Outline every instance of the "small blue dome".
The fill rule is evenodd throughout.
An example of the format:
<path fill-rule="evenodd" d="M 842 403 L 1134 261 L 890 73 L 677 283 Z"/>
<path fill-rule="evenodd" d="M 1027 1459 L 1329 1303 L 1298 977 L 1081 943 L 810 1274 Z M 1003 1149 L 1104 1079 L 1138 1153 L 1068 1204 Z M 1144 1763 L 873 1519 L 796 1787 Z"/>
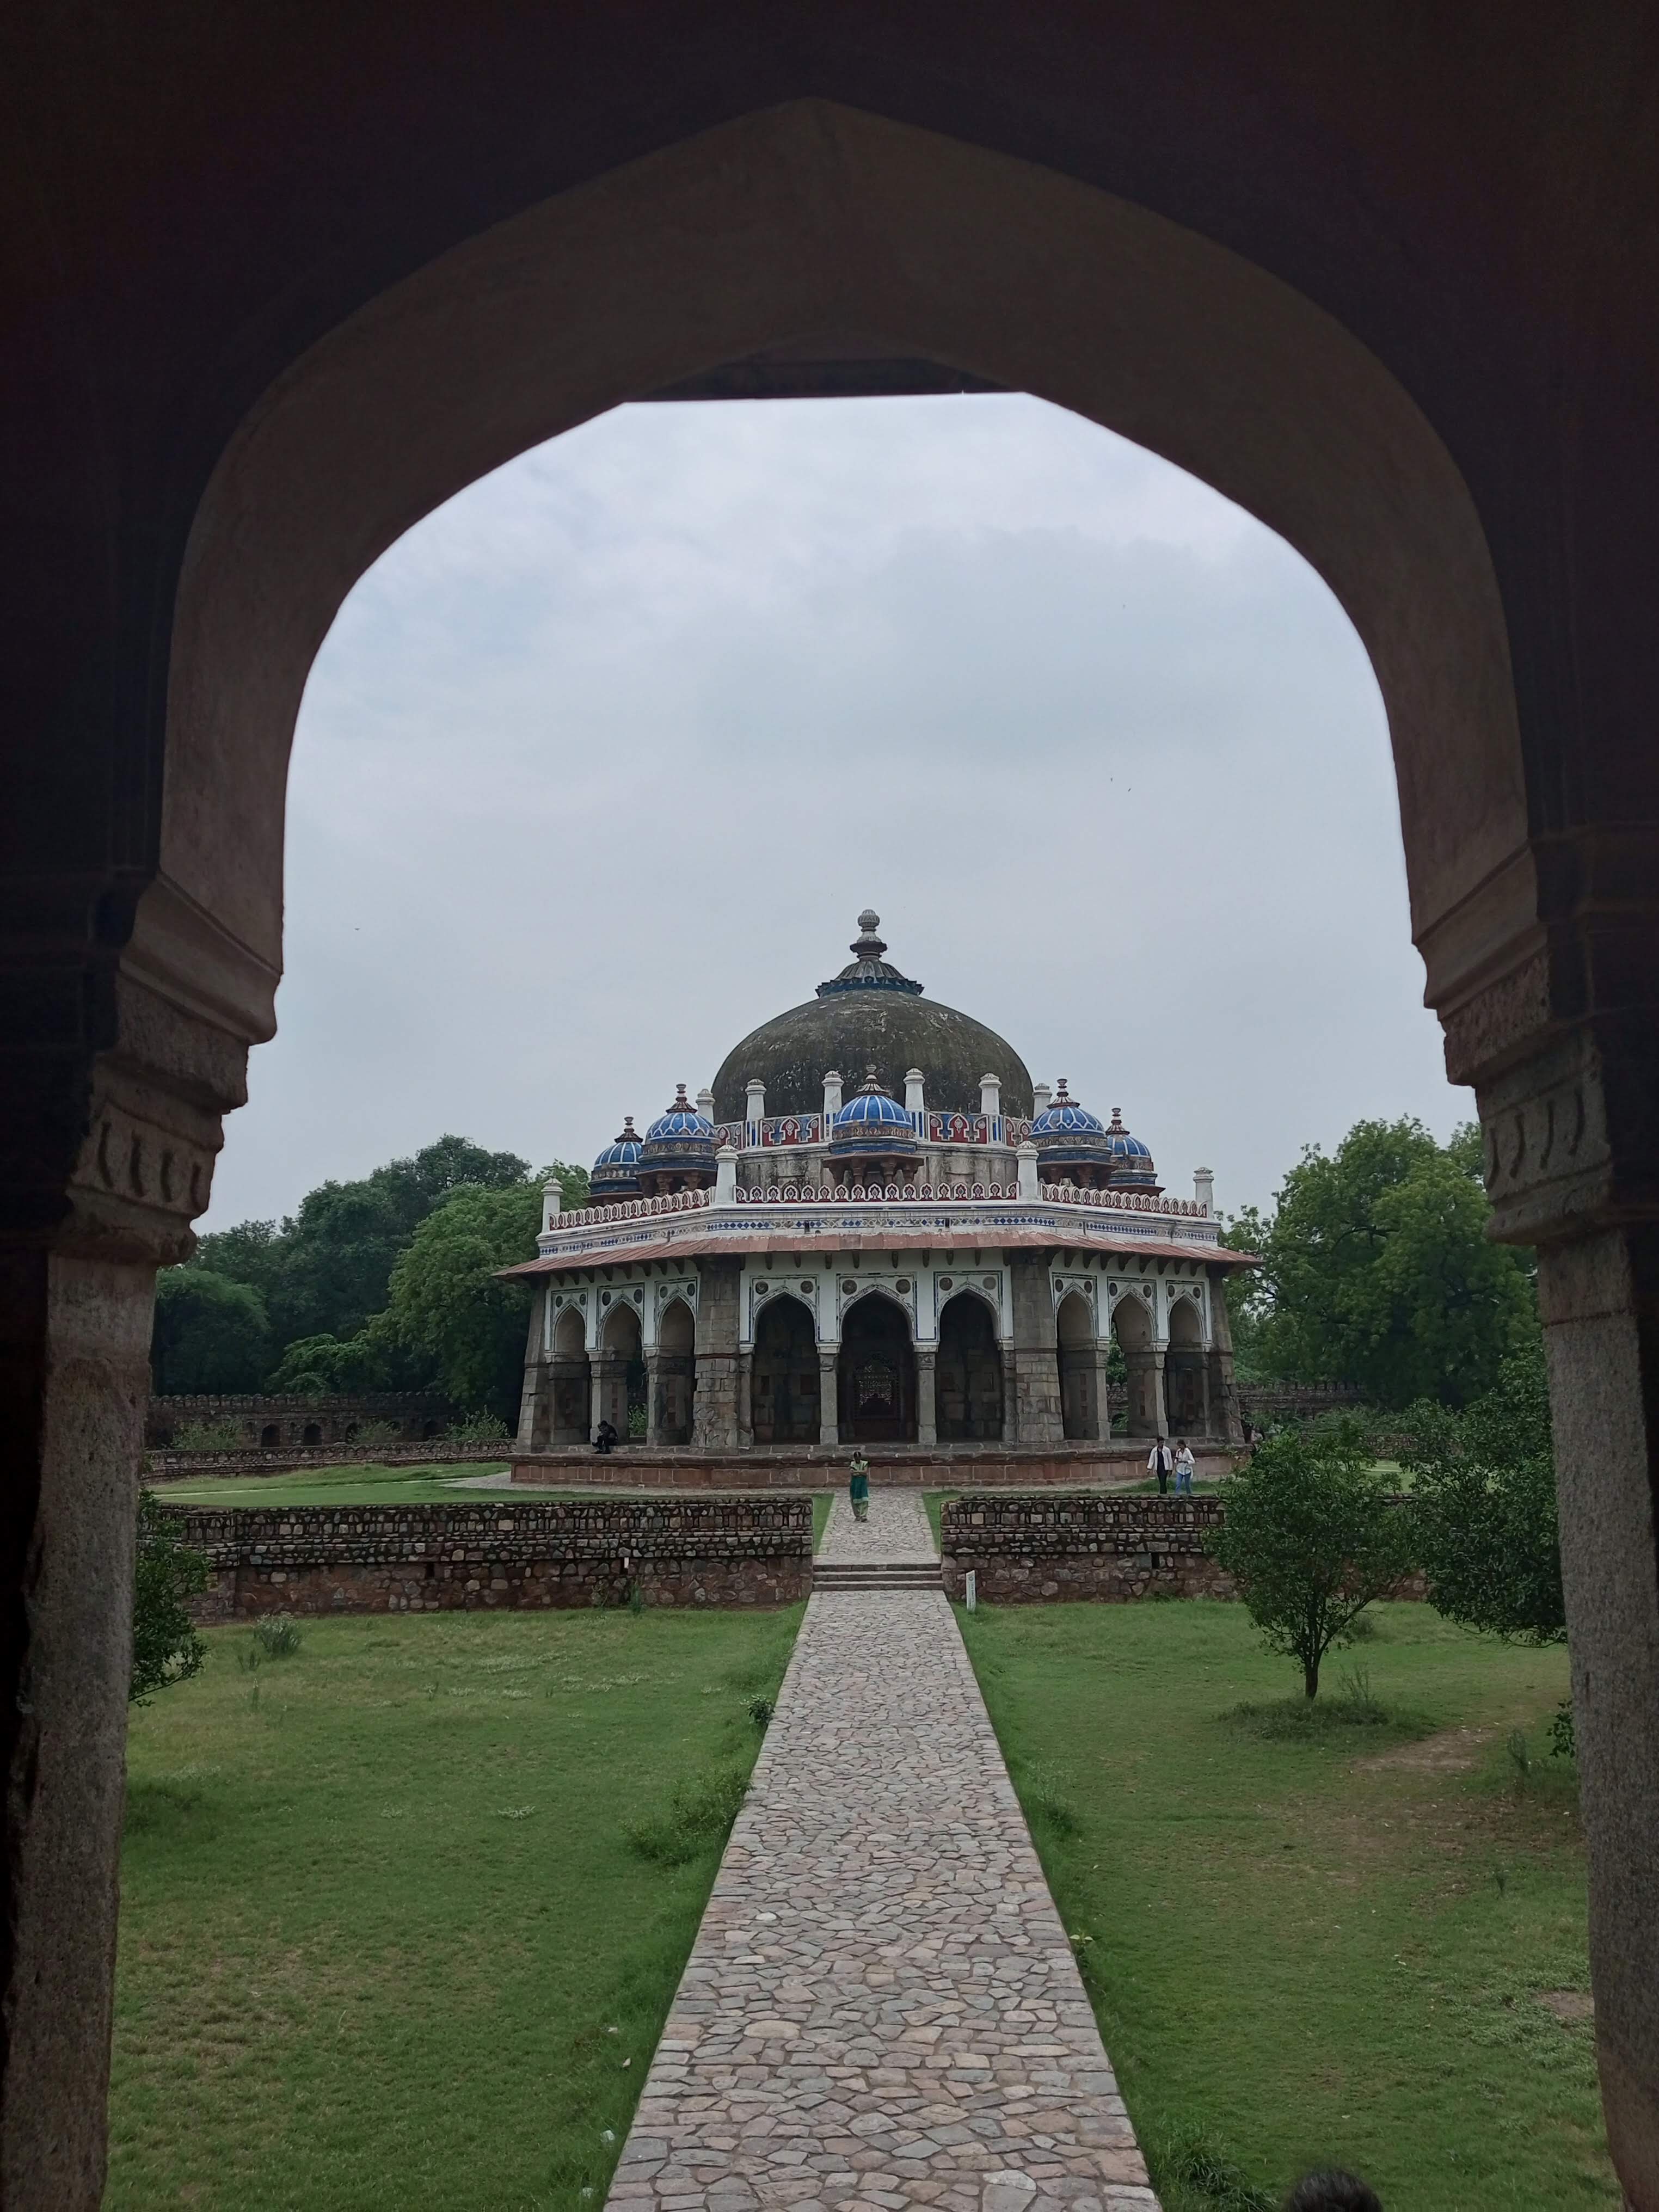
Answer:
<path fill-rule="evenodd" d="M 845 1151 L 864 1151 L 881 1156 L 920 1151 L 915 1125 L 908 1110 L 880 1090 L 873 1068 L 869 1068 L 863 1086 L 834 1115 L 831 1126 L 831 1148 Z"/>
<path fill-rule="evenodd" d="M 687 1100 L 684 1084 L 678 1086 L 676 1101 L 649 1126 L 644 1142 L 657 1145 L 666 1140 L 714 1143 L 714 1125 Z"/>
<path fill-rule="evenodd" d="M 611 1144 L 602 1150 L 593 1164 L 593 1173 L 601 1174 L 607 1170 L 630 1170 L 638 1164 L 641 1140 L 634 1128 L 632 1116 L 626 1117 L 625 1127 Z"/>
<path fill-rule="evenodd" d="M 1114 1107 L 1112 1121 L 1105 1133 L 1110 1152 L 1115 1158 L 1151 1160 L 1152 1156 L 1148 1146 L 1128 1133 L 1122 1123 L 1120 1108 Z"/>
<path fill-rule="evenodd" d="M 1039 1141 L 1046 1137 L 1103 1136 L 1107 1133 L 1100 1119 L 1067 1095 L 1066 1079 L 1060 1078 L 1056 1095 L 1049 1106 L 1033 1121 L 1030 1132 L 1032 1139 Z"/>

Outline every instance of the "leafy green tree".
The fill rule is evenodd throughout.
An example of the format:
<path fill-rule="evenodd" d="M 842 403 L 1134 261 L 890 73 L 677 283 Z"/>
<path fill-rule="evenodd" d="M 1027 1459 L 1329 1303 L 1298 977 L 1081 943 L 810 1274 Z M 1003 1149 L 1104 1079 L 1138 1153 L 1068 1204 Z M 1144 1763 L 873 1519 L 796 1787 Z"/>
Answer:
<path fill-rule="evenodd" d="M 1248 1269 L 1230 1274 L 1226 1284 L 1225 1297 L 1234 1347 L 1236 1376 L 1243 1383 L 1255 1383 L 1267 1379 L 1261 1359 L 1261 1339 L 1263 1324 L 1271 1306 L 1260 1269 Z M 1218 1240 L 1225 1249 L 1261 1255 L 1264 1251 L 1271 1228 L 1257 1207 L 1250 1205 L 1228 1218 Z"/>
<path fill-rule="evenodd" d="M 151 1355 L 154 1387 L 161 1394 L 248 1392 L 259 1389 L 270 1360 L 271 1331 L 264 1300 L 257 1289 L 204 1269 L 186 1267 L 164 1270 L 157 1279 Z"/>
<path fill-rule="evenodd" d="M 129 1702 L 145 1704 L 161 1689 L 195 1675 L 204 1663 L 207 1646 L 191 1620 L 185 1601 L 205 1588 L 209 1570 L 204 1556 L 179 1541 L 176 1524 L 149 1490 L 141 1490 L 138 1503 L 133 1616 L 133 1651 Z"/>
<path fill-rule="evenodd" d="M 1273 1219 L 1237 1232 L 1255 1237 L 1266 1264 L 1245 1324 L 1250 1356 L 1264 1375 L 1296 1380 L 1331 1380 L 1356 1385 L 1371 1402 L 1395 1409 L 1424 1398 L 1457 1407 L 1492 1388 L 1503 1359 L 1537 1329 L 1530 1260 L 1488 1239 L 1478 1130 L 1465 1127 L 1443 1147 L 1415 1121 L 1358 1122 L 1331 1157 L 1310 1146 L 1286 1176 Z"/>
<path fill-rule="evenodd" d="M 1346 1640 L 1355 1620 L 1368 1604 L 1397 1589 L 1413 1566 L 1413 1523 L 1376 1474 L 1358 1424 L 1349 1421 L 1324 1434 L 1288 1431 L 1269 1439 L 1226 1486 L 1225 1519 L 1207 1541 L 1212 1555 L 1233 1578 L 1268 1650 L 1293 1659 L 1302 1667 L 1306 1698 L 1316 1697 L 1322 1662 L 1331 1645 Z"/>
<path fill-rule="evenodd" d="M 539 1181 L 506 1189 L 459 1192 L 422 1221 L 393 1270 L 386 1326 L 428 1362 L 436 1381 L 454 1403 L 464 1409 L 495 1412 L 505 1419 L 518 1407 L 530 1297 L 527 1285 L 499 1281 L 499 1270 L 534 1256 L 542 1205 Z"/>
<path fill-rule="evenodd" d="M 1566 1633 L 1547 1386 L 1541 1345 L 1534 1343 L 1505 1361 L 1495 1388 L 1458 1415 L 1431 1404 L 1413 1408 L 1406 1419 L 1415 1441 L 1407 1460 L 1413 1476 L 1413 1509 L 1430 1601 L 1444 1616 L 1470 1628 L 1540 1645 L 1565 1641 Z"/>

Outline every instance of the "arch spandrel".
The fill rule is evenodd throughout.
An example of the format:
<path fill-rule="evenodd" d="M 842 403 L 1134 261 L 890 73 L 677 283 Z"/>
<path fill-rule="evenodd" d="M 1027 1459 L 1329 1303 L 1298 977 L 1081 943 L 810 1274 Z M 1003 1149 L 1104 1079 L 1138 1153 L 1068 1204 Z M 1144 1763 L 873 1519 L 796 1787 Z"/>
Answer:
<path fill-rule="evenodd" d="M 192 526 L 174 610 L 159 880 L 141 902 L 134 965 L 231 975 L 243 1034 L 268 1035 L 280 950 L 283 817 L 288 751 L 307 669 L 351 585 L 401 532 L 477 477 L 611 406 L 776 345 L 851 332 L 1062 404 L 1178 463 L 1273 526 L 1323 575 L 1354 623 L 1378 673 L 1394 744 L 1415 927 L 1437 1006 L 1487 972 L 1536 912 L 1507 639 L 1489 551 L 1466 485 L 1435 432 L 1395 378 L 1328 314 L 1259 267 L 1145 209 L 1026 161 L 812 99 L 756 112 L 686 140 L 495 225 L 378 295 L 295 362 L 246 418 L 216 469 Z"/>

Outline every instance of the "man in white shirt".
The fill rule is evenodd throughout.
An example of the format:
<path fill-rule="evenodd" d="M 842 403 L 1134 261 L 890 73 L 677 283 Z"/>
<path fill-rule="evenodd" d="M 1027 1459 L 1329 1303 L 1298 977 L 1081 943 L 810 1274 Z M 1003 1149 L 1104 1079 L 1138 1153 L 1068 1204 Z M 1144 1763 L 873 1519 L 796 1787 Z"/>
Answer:
<path fill-rule="evenodd" d="M 1175 1455 L 1166 1437 L 1159 1437 L 1152 1448 L 1146 1464 L 1149 1471 L 1156 1474 L 1159 1494 L 1167 1494 L 1169 1478 L 1175 1467 Z"/>

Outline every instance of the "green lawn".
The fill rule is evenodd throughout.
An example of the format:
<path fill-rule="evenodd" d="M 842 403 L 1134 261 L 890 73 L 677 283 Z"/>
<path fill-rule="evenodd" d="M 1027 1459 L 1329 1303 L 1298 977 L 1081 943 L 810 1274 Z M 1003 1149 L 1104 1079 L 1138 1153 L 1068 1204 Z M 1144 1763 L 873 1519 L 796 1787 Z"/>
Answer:
<path fill-rule="evenodd" d="M 835 1492 L 820 1492 L 813 1494 L 813 1549 L 815 1553 L 821 1547 L 833 1507 Z"/>
<path fill-rule="evenodd" d="M 465 1486 L 470 1478 L 507 1473 L 507 1462 L 498 1464 L 447 1462 L 417 1466 L 350 1465 L 289 1471 L 270 1476 L 255 1475 L 153 1484 L 156 1494 L 164 1503 L 206 1507 L 285 1508 L 307 1505 L 424 1504 L 464 1502 L 478 1493 Z"/>
<path fill-rule="evenodd" d="M 1322 1705 L 1357 1660 L 1398 1725 L 1342 1726 L 1312 1741 L 1279 1738 L 1225 1717 L 1243 1700 L 1274 1703 L 1297 1687 L 1291 1668 L 1262 1654 L 1242 1607 L 1202 1602 L 988 1608 L 958 1617 L 1133 2117 L 1154 2161 L 1170 2128 L 1201 2127 L 1271 2199 L 1314 2162 L 1341 2162 L 1368 2176 L 1391 2212 L 1552 2212 L 1620 2201 L 1604 2149 L 1589 2023 L 1564 2024 L 1539 1996 L 1581 2010 L 1587 1986 L 1584 1868 L 1572 1772 L 1547 1756 L 1547 1722 L 1567 1689 L 1565 1653 L 1510 1649 L 1462 1634 L 1421 1605 L 1376 1607 L 1377 1635 L 1331 1664 Z M 1205 2212 L 1237 2198 L 1183 2192 L 1164 2169 L 1167 2212 Z M 1505 1746 L 1519 1727 L 1535 1765 L 1523 1782 Z"/>
<path fill-rule="evenodd" d="M 448 2212 L 596 2211 L 712 1880 L 738 1775 L 746 1775 L 761 1741 L 749 1702 L 776 1692 L 800 1615 L 786 1613 L 586 1613 L 356 1618 L 308 1623 L 299 1654 L 246 1672 L 252 1630 L 214 1630 L 205 1673 L 131 1716 L 107 2207 Z M 702 1784 L 705 1818 L 673 1823 L 674 1795 Z M 629 1824 L 656 1822 L 657 1860 L 629 1844 Z"/>

